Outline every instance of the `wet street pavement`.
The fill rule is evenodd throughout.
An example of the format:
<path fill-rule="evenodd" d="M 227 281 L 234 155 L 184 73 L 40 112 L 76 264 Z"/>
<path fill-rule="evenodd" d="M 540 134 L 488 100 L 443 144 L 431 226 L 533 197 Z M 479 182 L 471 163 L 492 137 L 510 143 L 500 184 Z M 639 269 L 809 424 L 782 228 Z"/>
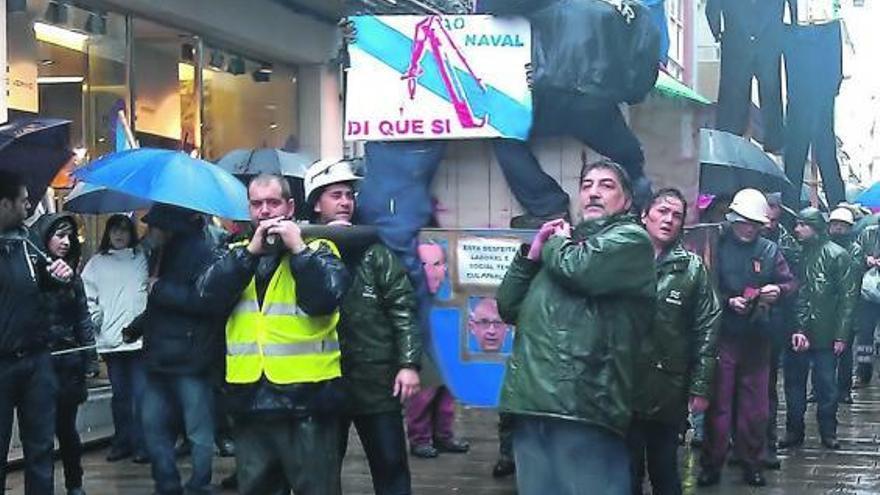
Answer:
<path fill-rule="evenodd" d="M 683 449 L 682 467 L 685 477 L 685 493 L 704 493 L 708 495 L 722 495 L 751 493 L 811 495 L 828 494 L 880 494 L 880 383 L 855 392 L 855 405 L 841 405 L 839 437 L 843 448 L 835 453 L 819 446 L 815 423 L 815 404 L 808 409 L 808 438 L 803 448 L 790 452 L 781 452 L 783 467 L 781 471 L 767 473 L 768 487 L 753 489 L 743 484 L 738 469 L 726 468 L 721 486 L 699 490 L 695 485 L 697 458 L 690 449 Z M 460 494 L 473 495 L 511 495 L 516 493 L 513 480 L 494 480 L 490 474 L 497 452 L 496 425 L 497 415 L 490 410 L 464 410 L 458 417 L 457 431 L 472 444 L 471 452 L 463 455 L 445 454 L 434 460 L 412 459 L 413 493 L 420 495 Z M 84 461 L 86 491 L 91 495 L 150 494 L 152 486 L 148 466 L 135 465 L 127 461 L 111 464 L 105 463 L 106 448 L 88 452 Z M 368 469 L 360 445 L 353 438 L 345 464 L 343 488 L 345 494 L 372 494 Z M 7 482 L 8 494 L 23 494 L 23 471 L 17 470 L 11 473 Z M 232 472 L 234 465 L 233 460 L 216 458 L 215 483 Z M 56 463 L 57 494 L 64 493 L 60 463 Z M 784 412 L 780 411 L 780 437 L 783 433 Z M 186 460 L 182 464 L 186 476 Z"/>

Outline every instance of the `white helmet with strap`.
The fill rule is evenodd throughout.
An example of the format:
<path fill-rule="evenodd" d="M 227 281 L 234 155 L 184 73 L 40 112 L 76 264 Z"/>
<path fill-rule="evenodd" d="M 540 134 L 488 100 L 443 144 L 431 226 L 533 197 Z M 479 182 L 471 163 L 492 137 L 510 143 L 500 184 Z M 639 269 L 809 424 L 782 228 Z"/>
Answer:
<path fill-rule="evenodd" d="M 729 221 L 745 220 L 763 224 L 769 223 L 768 211 L 769 207 L 766 197 L 763 193 L 755 189 L 747 188 L 739 191 L 733 198 L 729 208 L 733 215 L 729 215 Z"/>
<path fill-rule="evenodd" d="M 339 158 L 319 160 L 309 167 L 305 174 L 304 183 L 304 192 L 307 201 L 310 201 L 313 193 L 318 190 L 324 187 L 332 184 L 358 181 L 362 178 L 354 173 L 351 161 Z"/>

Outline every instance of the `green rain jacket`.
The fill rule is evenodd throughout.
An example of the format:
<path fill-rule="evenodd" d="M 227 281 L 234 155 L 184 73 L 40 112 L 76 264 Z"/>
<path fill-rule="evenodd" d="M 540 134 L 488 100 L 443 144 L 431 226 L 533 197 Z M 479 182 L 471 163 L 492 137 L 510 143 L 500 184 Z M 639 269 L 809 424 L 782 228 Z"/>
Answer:
<path fill-rule="evenodd" d="M 389 249 L 380 244 L 374 244 L 365 253 L 356 267 L 352 269 L 353 281 L 341 305 L 341 318 L 338 329 L 342 359 L 342 372 L 347 384 L 348 414 L 355 415 L 373 414 L 400 410 L 399 399 L 392 396 L 394 379 L 401 368 L 418 369 L 421 361 L 422 347 L 421 333 L 418 326 L 416 297 L 404 267 Z"/>
<path fill-rule="evenodd" d="M 811 349 L 831 349 L 835 340 L 848 342 L 852 333 L 853 312 L 859 296 L 859 285 L 852 259 L 847 251 L 834 243 L 823 234 L 802 244 L 803 248 L 797 276 L 801 283 L 796 303 L 797 327 L 806 333 L 810 341 Z"/>
<path fill-rule="evenodd" d="M 502 390 L 500 408 L 502 412 L 525 415 L 546 416 L 582 422 L 607 429 L 621 436 L 625 435 L 632 416 L 635 379 L 634 372 L 640 341 L 651 328 L 656 294 L 656 280 L 651 243 L 644 229 L 629 215 L 616 215 L 605 219 L 583 222 L 573 231 L 571 239 L 556 237 L 549 239 L 544 246 L 540 263 L 526 259 L 527 246 L 516 256 L 497 292 L 499 311 L 504 321 L 516 325 L 517 331 Z"/>
<path fill-rule="evenodd" d="M 722 310 L 707 269 L 700 258 L 677 243 L 657 264 L 657 307 L 652 331 L 642 342 L 641 352 L 637 362 L 635 411 L 637 418 L 680 425 L 686 417 L 688 396 L 697 396 L 709 399 L 716 365 L 717 346 Z"/>

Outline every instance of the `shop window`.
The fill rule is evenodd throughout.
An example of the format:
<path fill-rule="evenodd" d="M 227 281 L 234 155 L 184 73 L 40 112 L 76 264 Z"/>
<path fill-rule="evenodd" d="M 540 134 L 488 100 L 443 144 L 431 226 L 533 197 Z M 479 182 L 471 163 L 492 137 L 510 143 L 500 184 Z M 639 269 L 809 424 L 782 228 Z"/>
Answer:
<path fill-rule="evenodd" d="M 202 92 L 204 115 L 202 151 L 204 157 L 210 160 L 217 160 L 230 151 L 237 148 L 272 147 L 294 151 L 298 148 L 297 95 L 297 73 L 294 67 L 257 61 L 229 51 L 211 47 L 207 47 L 203 56 L 204 66 L 202 70 L 203 88 Z"/>

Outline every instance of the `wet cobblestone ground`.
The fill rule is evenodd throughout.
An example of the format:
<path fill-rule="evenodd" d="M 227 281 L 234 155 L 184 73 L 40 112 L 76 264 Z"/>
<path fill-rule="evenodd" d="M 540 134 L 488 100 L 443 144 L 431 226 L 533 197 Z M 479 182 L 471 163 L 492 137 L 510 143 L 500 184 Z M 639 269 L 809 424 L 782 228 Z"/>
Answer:
<path fill-rule="evenodd" d="M 697 458 L 690 449 L 682 449 L 682 468 L 685 479 L 685 493 L 704 493 L 708 495 L 722 495 L 756 493 L 771 495 L 880 494 L 880 383 L 868 388 L 854 391 L 855 405 L 841 405 L 839 436 L 843 449 L 833 452 L 822 448 L 819 444 L 815 426 L 815 405 L 808 409 L 808 438 L 804 447 L 792 452 L 781 452 L 783 467 L 781 471 L 767 472 L 768 487 L 757 489 L 748 487 L 741 482 L 739 470 L 726 468 L 721 486 L 699 490 L 695 485 Z M 516 493 L 512 479 L 495 480 L 489 475 L 497 453 L 496 413 L 484 410 L 465 410 L 459 415 L 458 432 L 472 444 L 471 452 L 463 455 L 445 454 L 434 460 L 411 460 L 415 495 L 463 494 L 470 495 L 512 495 Z M 106 449 L 91 450 L 84 459 L 85 477 L 84 487 L 89 495 L 150 494 L 152 486 L 148 466 L 136 465 L 126 461 L 110 464 L 105 462 Z M 359 444 L 353 437 L 344 468 L 344 494 L 372 494 L 368 469 Z M 23 494 L 23 471 L 17 470 L 9 474 L 7 482 L 8 494 Z M 234 470 L 233 460 L 216 458 L 215 484 Z M 56 463 L 57 494 L 64 493 L 60 463 Z M 187 461 L 182 459 L 181 463 L 186 477 Z M 782 427 L 785 415 L 781 412 L 779 422 Z M 601 494 L 601 490 L 586 492 Z M 785 432 L 780 427 L 780 437 Z"/>

